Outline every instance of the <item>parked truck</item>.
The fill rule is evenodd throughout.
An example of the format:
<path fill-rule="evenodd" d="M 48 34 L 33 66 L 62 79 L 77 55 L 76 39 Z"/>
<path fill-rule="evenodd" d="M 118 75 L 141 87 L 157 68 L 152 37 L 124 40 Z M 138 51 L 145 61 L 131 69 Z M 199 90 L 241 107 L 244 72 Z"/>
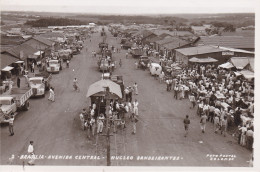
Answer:
<path fill-rule="evenodd" d="M 25 110 L 25 111 L 29 110 L 29 106 L 30 106 L 29 102 L 29 98 L 33 95 L 32 88 L 12 88 L 12 89 L 10 93 L 6 93 L 0 96 L 1 111 L 0 118 L 0 123 L 6 123 L 5 120 L 9 119 L 11 116 L 12 115 L 16 116 L 19 113 L 16 111 L 21 110 Z"/>
<path fill-rule="evenodd" d="M 46 72 L 41 73 L 35 74 L 35 77 L 32 77 L 27 80 L 29 80 L 29 84 L 30 88 L 32 88 L 33 95 L 31 96 L 37 97 L 35 96 L 40 96 L 44 97 L 47 90 L 48 91 L 50 88 L 50 83 L 52 76 L 52 75 Z"/>
<path fill-rule="evenodd" d="M 48 62 L 47 71 L 51 73 L 59 73 L 61 65 L 60 64 L 59 60 L 49 60 Z"/>

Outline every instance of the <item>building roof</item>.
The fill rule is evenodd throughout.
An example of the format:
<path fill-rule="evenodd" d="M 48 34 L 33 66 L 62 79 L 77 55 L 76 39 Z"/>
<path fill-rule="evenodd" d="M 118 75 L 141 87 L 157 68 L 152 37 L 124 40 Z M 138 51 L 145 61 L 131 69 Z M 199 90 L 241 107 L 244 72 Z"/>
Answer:
<path fill-rule="evenodd" d="M 226 47 L 239 48 L 243 49 L 244 48 L 248 49 L 246 48 L 254 49 L 255 47 L 255 41 L 254 37 L 250 37 L 236 36 L 201 36 L 199 40 L 196 43 L 196 45 L 213 45 Z"/>
<path fill-rule="evenodd" d="M 7 54 L 1 54 L 0 58 L 1 64 L 1 70 L 7 66 L 13 63 L 14 63 L 20 59 L 14 57 L 14 56 Z"/>
<path fill-rule="evenodd" d="M 32 37 L 32 39 L 36 40 L 48 46 L 52 46 L 53 42 L 40 36 L 34 36 L 36 37 Z"/>
<path fill-rule="evenodd" d="M 174 49 L 184 46 L 185 45 L 187 45 L 191 43 L 189 42 L 178 38 L 174 38 L 174 41 L 169 43 L 164 44 L 163 47 L 167 48 L 165 49 L 171 49 L 169 50 Z"/>
<path fill-rule="evenodd" d="M 250 65 L 250 60 L 252 64 L 252 60 L 254 63 L 254 58 L 252 57 L 232 57 L 230 60 L 231 63 L 238 69 L 244 69 L 249 63 Z"/>
<path fill-rule="evenodd" d="M 48 32 L 38 35 L 44 38 L 53 38 L 62 37 L 63 39 L 64 35 L 64 34 L 57 32 Z"/>
<path fill-rule="evenodd" d="M 175 41 L 176 36 L 175 38 L 173 37 L 168 37 L 170 38 L 165 38 L 161 40 L 156 41 L 155 40 L 156 44 L 160 44 L 161 45 Z"/>
<path fill-rule="evenodd" d="M 23 60 L 30 55 L 32 55 L 36 52 L 38 51 L 38 50 L 26 44 L 22 44 L 11 48 L 7 50 L 4 51 L 18 58 L 21 58 Z"/>
<path fill-rule="evenodd" d="M 192 47 L 186 48 L 176 49 L 176 51 L 181 53 L 187 56 L 195 55 L 200 54 L 205 54 L 209 53 L 218 52 L 226 51 L 227 50 L 219 49 L 221 48 L 205 45 L 207 46 L 202 46 Z"/>
<path fill-rule="evenodd" d="M 20 36 L 5 36 L 1 35 L 1 39 L 0 43 L 1 42 L 0 44 L 4 46 L 9 46 L 7 45 L 11 46 L 18 45 L 22 43 L 23 41 L 24 43 L 24 39 Z"/>
<path fill-rule="evenodd" d="M 205 31 L 206 27 L 204 26 L 191 26 L 192 30 L 197 31 Z"/>

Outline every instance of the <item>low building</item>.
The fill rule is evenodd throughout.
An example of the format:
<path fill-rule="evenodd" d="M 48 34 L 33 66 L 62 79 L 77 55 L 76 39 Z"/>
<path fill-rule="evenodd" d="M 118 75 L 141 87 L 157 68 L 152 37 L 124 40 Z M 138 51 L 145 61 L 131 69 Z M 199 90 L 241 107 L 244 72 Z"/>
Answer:
<path fill-rule="evenodd" d="M 200 36 L 196 41 L 194 44 L 195 46 L 202 45 L 216 45 L 224 47 L 229 47 L 234 48 L 241 49 L 249 51 L 255 51 L 255 38 L 253 37 L 235 36 Z"/>
<path fill-rule="evenodd" d="M 242 56 L 250 57 L 254 57 L 255 53 L 253 52 L 248 51 L 239 49 L 230 48 L 217 46 L 212 46 L 207 45 L 203 46 L 199 46 L 186 48 L 176 49 L 176 61 L 180 61 L 186 64 L 188 64 L 190 58 L 194 57 L 199 58 L 205 58 L 210 57 L 215 59 L 218 60 L 217 64 L 222 64 L 226 62 L 232 57 L 244 57 Z"/>
<path fill-rule="evenodd" d="M 207 35 L 206 28 L 208 27 L 202 26 L 191 26 L 191 28 L 192 32 L 196 35 L 200 35 L 198 36 L 203 35 Z"/>

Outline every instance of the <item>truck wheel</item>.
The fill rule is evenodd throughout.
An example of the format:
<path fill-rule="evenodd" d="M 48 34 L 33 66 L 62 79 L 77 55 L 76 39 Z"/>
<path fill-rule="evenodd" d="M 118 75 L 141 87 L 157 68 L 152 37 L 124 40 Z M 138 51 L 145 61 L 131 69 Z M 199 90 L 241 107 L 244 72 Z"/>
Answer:
<path fill-rule="evenodd" d="M 26 101 L 24 106 L 24 110 L 27 111 L 29 110 L 29 105 L 30 107 L 29 101 Z"/>
<path fill-rule="evenodd" d="M 42 96 L 44 99 L 45 95 L 45 91 L 44 94 Z"/>

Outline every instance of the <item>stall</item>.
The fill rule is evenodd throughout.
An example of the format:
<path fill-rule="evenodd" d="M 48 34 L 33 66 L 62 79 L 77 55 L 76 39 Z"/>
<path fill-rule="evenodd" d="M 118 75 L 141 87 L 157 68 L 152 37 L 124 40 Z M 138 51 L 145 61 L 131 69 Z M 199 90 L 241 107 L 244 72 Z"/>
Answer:
<path fill-rule="evenodd" d="M 122 94 L 120 86 L 114 82 L 110 80 L 101 80 L 99 81 L 98 81 L 89 86 L 89 88 L 86 96 L 87 98 L 90 97 L 91 102 L 91 106 L 94 102 L 97 105 L 98 109 L 97 114 L 104 113 L 106 112 L 106 104 L 107 100 L 123 99 L 122 98 Z M 106 91 L 107 87 L 109 90 L 109 95 L 106 95 Z"/>

